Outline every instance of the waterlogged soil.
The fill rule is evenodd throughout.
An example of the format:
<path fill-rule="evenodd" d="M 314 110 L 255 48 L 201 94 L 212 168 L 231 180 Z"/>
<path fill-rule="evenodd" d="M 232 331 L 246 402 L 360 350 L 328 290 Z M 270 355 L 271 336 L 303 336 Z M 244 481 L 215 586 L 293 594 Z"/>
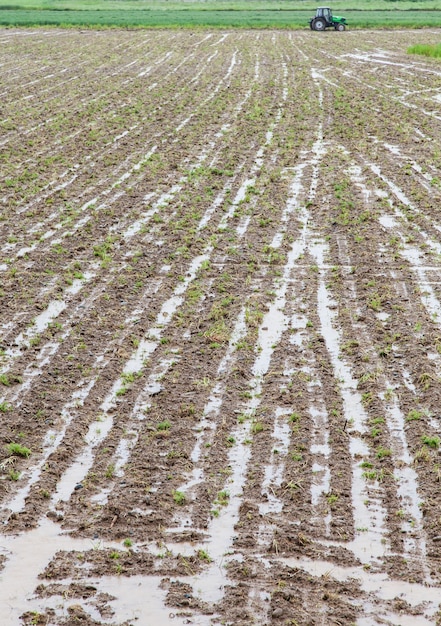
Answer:
<path fill-rule="evenodd" d="M 438 42 L 441 31 L 347 32 L 72 31 L 11 29 L 0 32 L 1 91 L 0 256 L 0 593 L 3 624 L 88 625 L 181 624 L 422 625 L 441 624 L 441 280 L 441 156 L 441 66 L 437 60 L 407 55 L 409 45 Z"/>

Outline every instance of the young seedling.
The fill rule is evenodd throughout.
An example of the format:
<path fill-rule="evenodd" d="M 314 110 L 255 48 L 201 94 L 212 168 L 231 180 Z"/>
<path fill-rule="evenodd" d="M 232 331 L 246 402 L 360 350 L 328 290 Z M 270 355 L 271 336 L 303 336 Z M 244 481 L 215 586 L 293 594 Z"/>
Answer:
<path fill-rule="evenodd" d="M 406 418 L 407 421 L 413 421 L 420 420 L 423 414 L 422 412 L 415 409 L 412 409 L 408 414 Z"/>
<path fill-rule="evenodd" d="M 198 551 L 198 555 L 199 559 L 208 562 L 212 562 L 213 559 L 210 557 L 207 551 L 203 549 L 199 549 Z"/>
<path fill-rule="evenodd" d="M 227 445 L 228 447 L 232 447 L 236 442 L 236 440 L 234 436 L 233 435 L 229 435 L 227 438 Z"/>
<path fill-rule="evenodd" d="M 423 444 L 435 449 L 438 449 L 440 444 L 441 440 L 438 436 L 431 436 L 433 437 L 427 436 L 423 436 L 422 439 Z"/>
<path fill-rule="evenodd" d="M 387 449 L 380 446 L 377 450 L 376 456 L 380 459 L 391 456 L 391 454 L 392 454 L 390 449 Z"/>
<path fill-rule="evenodd" d="M 10 455 L 18 456 L 22 457 L 27 458 L 31 455 L 31 450 L 28 448 L 17 443 L 12 442 L 6 446 L 6 449 Z"/>
<path fill-rule="evenodd" d="M 179 505 L 183 505 L 184 504 L 186 500 L 186 496 L 185 493 L 181 492 L 182 491 L 174 490 L 172 496 L 173 494 L 173 499 L 175 503 Z"/>
<path fill-rule="evenodd" d="M 216 503 L 220 505 L 221 506 L 226 506 L 228 503 L 230 496 L 229 492 L 226 490 L 221 490 L 218 494 L 217 496 Z"/>
<path fill-rule="evenodd" d="M 377 473 L 378 472 L 374 469 L 371 469 L 366 471 L 362 474 L 365 479 L 368 480 L 376 480 L 378 476 Z"/>
<path fill-rule="evenodd" d="M 9 475 L 10 480 L 14 481 L 18 481 L 20 477 L 20 472 L 17 471 L 13 469 L 10 469 L 9 472 L 8 477 Z"/>
<path fill-rule="evenodd" d="M 333 505 L 335 505 L 339 498 L 338 495 L 330 493 L 326 497 L 327 501 L 331 508 L 333 508 Z"/>

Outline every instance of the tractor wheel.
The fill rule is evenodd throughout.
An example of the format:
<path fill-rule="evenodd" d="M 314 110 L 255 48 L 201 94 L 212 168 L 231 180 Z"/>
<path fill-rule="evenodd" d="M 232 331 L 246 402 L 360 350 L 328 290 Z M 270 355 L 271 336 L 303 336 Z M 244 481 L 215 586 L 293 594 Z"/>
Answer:
<path fill-rule="evenodd" d="M 326 27 L 326 23 L 324 19 L 320 18 L 316 18 L 313 23 L 313 29 L 317 31 L 324 31 Z"/>
<path fill-rule="evenodd" d="M 343 23 L 339 23 L 335 25 L 335 30 L 341 32 L 345 30 L 345 25 Z"/>

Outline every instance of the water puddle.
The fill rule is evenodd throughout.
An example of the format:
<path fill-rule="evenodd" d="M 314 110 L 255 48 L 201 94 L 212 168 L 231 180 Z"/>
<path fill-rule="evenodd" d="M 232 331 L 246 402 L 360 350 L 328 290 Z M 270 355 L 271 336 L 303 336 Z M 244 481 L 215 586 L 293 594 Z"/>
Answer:
<path fill-rule="evenodd" d="M 413 606 L 419 606 L 424 604 L 424 616 L 412 615 L 412 626 L 433 626 L 433 618 L 438 608 L 439 601 L 438 590 L 435 588 L 414 583 L 410 583 L 400 580 L 391 580 L 386 574 L 372 573 L 357 567 L 347 567 L 339 566 L 327 561 L 313 560 L 306 558 L 297 558 L 293 557 L 279 559 L 287 566 L 305 571 L 316 577 L 330 577 L 340 582 L 346 582 L 352 579 L 357 580 L 362 590 L 366 593 L 375 595 L 379 602 L 374 614 L 381 613 L 381 600 L 391 601 L 397 598 L 404 600 Z M 396 624 L 404 624 L 401 614 L 393 616 Z M 364 624 L 374 624 L 375 622 L 369 621 Z M 364 622 L 358 620 L 358 625 Z"/>
<path fill-rule="evenodd" d="M 275 249 L 280 248 L 291 215 L 298 207 L 299 196 L 303 188 L 302 185 L 302 179 L 305 167 L 307 166 L 306 161 L 293 168 L 295 173 L 295 175 L 291 183 L 287 202 L 281 217 L 281 222 L 284 227 L 275 234 L 270 246 Z"/>
<path fill-rule="evenodd" d="M 382 226 L 383 226 L 387 229 L 394 228 L 397 226 L 397 222 L 395 218 L 393 216 L 387 215 L 381 215 L 378 219 L 378 220 Z"/>
<path fill-rule="evenodd" d="M 239 512 L 246 475 L 251 453 L 249 442 L 252 438 L 252 421 L 254 413 L 260 404 L 263 378 L 269 369 L 272 355 L 288 325 L 288 319 L 283 311 L 286 301 L 286 294 L 291 273 L 298 258 L 305 248 L 304 232 L 300 238 L 293 243 L 287 257 L 287 261 L 277 287 L 275 296 L 259 327 L 258 334 L 258 352 L 252 370 L 252 378 L 249 383 L 252 396 L 241 413 L 245 418 L 232 433 L 235 442 L 229 453 L 227 464 L 231 469 L 228 485 L 229 501 L 219 512 L 219 516 L 212 519 L 209 526 L 209 538 L 206 544 L 207 550 L 213 560 L 213 564 L 205 571 L 203 579 L 198 579 L 197 586 L 203 598 L 212 602 L 220 600 L 223 595 L 223 587 L 219 585 L 219 574 L 226 555 L 232 547 L 231 539 L 234 534 L 234 528 L 239 519 Z"/>
<path fill-rule="evenodd" d="M 144 366 L 145 362 L 157 348 L 164 329 L 171 321 L 174 314 L 183 301 L 183 295 L 196 276 L 201 267 L 209 258 L 209 254 L 213 249 L 213 245 L 209 244 L 205 248 L 205 253 L 194 258 L 191 262 L 182 283 L 178 284 L 173 294 L 162 306 L 157 316 L 155 325 L 147 331 L 147 337 L 141 339 L 136 350 L 128 360 L 123 368 L 122 375 L 113 384 L 111 389 L 100 406 L 100 415 L 97 421 L 91 423 L 85 438 L 85 448 L 73 463 L 64 473 L 51 500 L 52 507 L 56 507 L 59 501 L 68 501 L 76 485 L 81 484 L 94 462 L 94 450 L 106 437 L 113 427 L 113 416 L 111 412 L 117 404 L 118 393 L 124 385 L 124 376 L 138 373 Z"/>
<path fill-rule="evenodd" d="M 39 583 L 38 576 L 58 550 L 76 550 L 83 551 L 93 549 L 95 544 L 90 540 L 73 539 L 69 536 L 62 534 L 58 525 L 46 518 L 43 518 L 38 528 L 16 536 L 2 536 L 1 540 L 0 551 L 8 557 L 4 568 L 0 573 L 0 604 L 2 608 L 2 626 L 17 626 L 20 622 L 19 616 L 27 610 L 33 610 L 34 601 L 29 600 L 33 591 Z M 115 547 L 115 544 L 105 544 L 109 547 Z M 39 602 L 35 599 L 35 604 Z"/>
<path fill-rule="evenodd" d="M 3 608 L 2 615 L 2 626 L 17 626 L 20 622 L 20 616 L 26 611 L 42 612 L 48 608 L 53 608 L 59 619 L 69 616 L 68 607 L 79 603 L 89 616 L 102 621 L 100 613 L 87 601 L 56 595 L 42 600 L 32 595 L 33 591 L 41 581 L 38 576 L 59 550 L 85 552 L 91 550 L 112 549 L 120 552 L 122 548 L 121 544 L 87 539 L 76 539 L 62 533 L 58 525 L 46 518 L 42 518 L 39 528 L 20 535 L 2 537 L 0 551 L 8 557 L 5 567 L 0 573 L 0 603 Z M 212 616 L 191 615 L 191 620 L 165 605 L 166 590 L 161 588 L 162 577 L 136 575 L 131 577 L 119 576 L 105 576 L 88 579 L 87 583 L 95 587 L 98 593 L 108 593 L 115 599 L 108 600 L 108 605 L 114 611 L 112 621 L 148 624 L 154 619 L 156 624 L 197 624 L 201 626 L 210 626 Z M 58 584 L 71 584 L 72 580 L 57 580 Z"/>
<path fill-rule="evenodd" d="M 375 314 L 377 318 L 378 319 L 383 322 L 384 322 L 388 321 L 391 316 L 388 313 L 384 312 L 379 312 Z"/>
<path fill-rule="evenodd" d="M 266 501 L 259 504 L 259 511 L 261 515 L 266 515 L 272 513 L 280 513 L 283 507 L 283 503 L 275 494 L 275 489 L 280 488 L 283 478 L 285 465 L 284 460 L 288 453 L 291 437 L 291 431 L 287 419 L 289 414 L 289 410 L 277 406 L 275 413 L 272 437 L 274 441 L 274 446 L 272 452 L 272 462 L 265 466 L 264 479 L 262 485 L 262 494 L 266 497 Z"/>
<path fill-rule="evenodd" d="M 323 267 L 324 255 L 328 247 L 323 243 L 317 242 L 310 247 L 310 252 L 316 260 L 320 273 L 318 296 L 318 312 L 321 325 L 321 329 L 334 371 L 335 379 L 339 381 L 340 390 L 342 398 L 345 419 L 350 426 L 348 430 L 349 438 L 349 451 L 352 458 L 352 483 L 351 487 L 355 534 L 355 539 L 346 546 L 364 563 L 369 563 L 373 560 L 379 560 L 384 556 L 386 549 L 385 523 L 386 513 L 381 504 L 380 500 L 368 493 L 360 464 L 361 460 L 369 455 L 369 450 L 361 435 L 366 432 L 368 417 L 361 402 L 361 395 L 357 391 L 357 382 L 350 370 L 341 357 L 341 341 L 340 334 L 334 327 L 333 321 L 335 314 L 333 310 L 334 304 L 326 287 L 326 273 Z"/>
<path fill-rule="evenodd" d="M 205 406 L 203 412 L 203 416 L 198 425 L 198 431 L 196 437 L 196 441 L 190 458 L 195 465 L 199 462 L 202 450 L 203 443 L 209 443 L 214 434 L 216 422 L 215 418 L 219 413 L 225 391 L 225 386 L 220 382 L 215 385 Z M 247 329 L 245 321 L 245 306 L 241 311 L 236 321 L 231 335 L 226 353 L 219 365 L 217 372 L 218 376 L 222 376 L 229 372 L 235 361 L 235 351 L 237 343 L 245 336 Z M 180 489 L 185 492 L 190 491 L 190 486 L 194 486 L 202 480 L 203 476 L 200 472 L 200 468 L 195 467 L 188 480 Z M 207 441 L 207 430 L 210 431 L 210 437 Z"/>
<path fill-rule="evenodd" d="M 325 407 L 310 406 L 309 410 L 312 420 L 312 427 L 310 452 L 314 460 L 312 464 L 311 499 L 311 505 L 314 511 L 314 516 L 312 521 L 319 526 L 324 522 L 325 526 L 325 534 L 329 535 L 330 530 L 331 516 L 330 512 L 323 518 L 324 497 L 330 492 L 330 486 L 331 472 L 329 466 L 329 458 L 331 451 L 329 444 L 328 415 Z"/>
<path fill-rule="evenodd" d="M 191 114 L 179 124 L 176 128 L 176 132 L 180 132 L 191 120 L 197 113 L 198 109 L 205 106 L 214 98 L 221 88 L 222 84 L 228 81 L 229 78 L 232 73 L 234 68 L 237 63 L 237 59 L 238 49 L 233 54 L 231 62 L 224 77 L 220 80 L 216 86 L 212 91 L 208 97 L 204 100 L 195 112 Z"/>
<path fill-rule="evenodd" d="M 405 432 L 405 419 L 398 405 L 396 397 L 387 407 L 387 421 L 389 428 L 392 449 L 398 462 L 393 473 L 397 481 L 397 494 L 400 499 L 400 514 L 402 531 L 405 535 L 404 540 L 405 558 L 415 560 L 417 565 L 422 567 L 425 580 L 431 581 L 429 569 L 426 563 L 426 543 L 424 537 L 422 512 L 420 506 L 421 500 L 418 494 L 418 478 L 413 466 L 413 459 L 409 452 Z"/>
<path fill-rule="evenodd" d="M 213 616 L 194 615 L 190 611 L 190 616 L 178 615 L 182 611 L 165 606 L 166 592 L 161 590 L 161 584 L 162 578 L 158 576 L 146 576 L 136 575 L 131 577 L 117 576 L 104 576 L 93 583 L 101 593 L 107 593 L 117 598 L 109 602 L 114 612 L 111 620 L 120 622 L 128 620 L 139 625 L 155 624 L 159 626 L 192 624 L 196 626 L 211 626 Z"/>
<path fill-rule="evenodd" d="M 13 342 L 15 347 L 5 350 L 5 356 L 8 362 L 1 368 L 0 373 L 5 373 L 9 368 L 12 360 L 16 359 L 21 356 L 24 349 L 28 348 L 37 337 L 67 308 L 67 300 L 62 299 L 51 301 L 43 312 L 34 319 L 32 325 L 25 331 L 19 334 Z M 69 287 L 65 291 L 66 297 L 75 296 L 82 288 L 86 284 L 91 281 L 95 274 L 92 272 L 86 272 L 81 279 L 75 279 Z"/>
<path fill-rule="evenodd" d="M 39 479 L 49 457 L 58 447 L 62 441 L 66 433 L 67 429 L 75 417 L 75 409 L 83 405 L 91 390 L 95 384 L 96 380 L 95 377 L 87 384 L 73 393 L 71 401 L 66 404 L 61 411 L 61 415 L 63 426 L 59 431 L 49 430 L 45 441 L 44 453 L 36 465 L 33 466 L 28 477 L 22 475 L 21 479 L 26 480 L 26 484 L 18 490 L 14 497 L 7 504 L 2 506 L 3 510 L 8 510 L 12 512 L 19 512 L 24 509 L 26 497 L 28 496 L 31 488 Z"/>

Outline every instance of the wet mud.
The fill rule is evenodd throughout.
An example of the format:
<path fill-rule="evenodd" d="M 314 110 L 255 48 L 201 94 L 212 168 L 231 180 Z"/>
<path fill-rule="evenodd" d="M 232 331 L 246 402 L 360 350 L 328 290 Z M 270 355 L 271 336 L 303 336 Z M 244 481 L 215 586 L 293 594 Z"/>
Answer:
<path fill-rule="evenodd" d="M 436 625 L 441 621 L 441 414 L 441 218 L 441 67 L 437 60 L 407 55 L 409 45 L 439 41 L 439 31 L 314 33 L 306 32 L 74 31 L 9 29 L 0 33 L 1 90 L 0 149 L 0 592 L 3 624 L 86 625 L 182 624 L 406 625 Z"/>

